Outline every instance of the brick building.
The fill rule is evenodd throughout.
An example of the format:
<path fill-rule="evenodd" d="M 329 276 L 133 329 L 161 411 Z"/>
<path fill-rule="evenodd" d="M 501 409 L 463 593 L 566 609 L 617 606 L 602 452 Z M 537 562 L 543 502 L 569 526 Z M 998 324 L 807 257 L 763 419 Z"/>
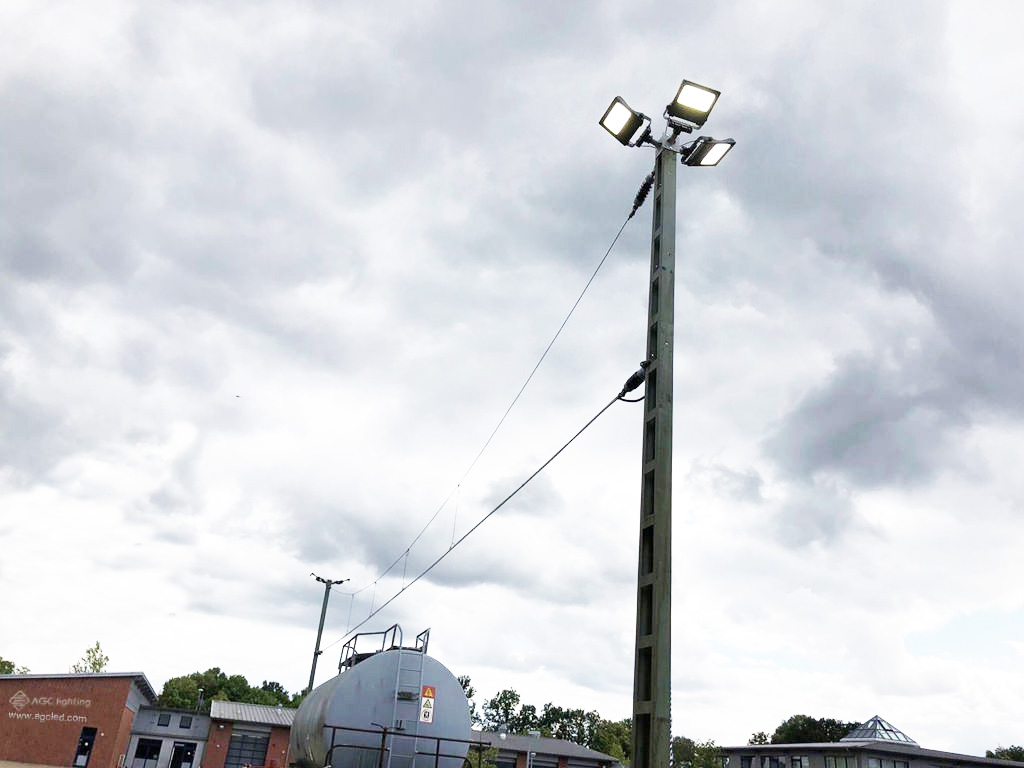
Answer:
<path fill-rule="evenodd" d="M 155 701 L 154 690 L 143 673 L 96 673 L 92 674 L 42 674 L 0 675 L 0 761 L 80 768 L 117 768 L 125 762 L 133 719 L 140 708 Z"/>
<path fill-rule="evenodd" d="M 262 766 L 269 768 L 287 768 L 290 730 L 296 710 L 288 708 L 214 700 L 211 704 L 210 729 L 205 755 L 202 764 L 203 768 L 238 768 L 243 765 Z"/>

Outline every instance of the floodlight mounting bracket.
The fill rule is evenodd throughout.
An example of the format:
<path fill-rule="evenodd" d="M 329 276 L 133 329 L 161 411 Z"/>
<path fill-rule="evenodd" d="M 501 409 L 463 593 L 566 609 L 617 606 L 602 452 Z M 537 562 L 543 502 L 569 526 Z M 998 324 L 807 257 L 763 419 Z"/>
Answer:
<path fill-rule="evenodd" d="M 696 126 L 693 124 L 680 118 L 670 114 L 666 106 L 663 116 L 676 135 L 683 132 L 691 134 Z"/>

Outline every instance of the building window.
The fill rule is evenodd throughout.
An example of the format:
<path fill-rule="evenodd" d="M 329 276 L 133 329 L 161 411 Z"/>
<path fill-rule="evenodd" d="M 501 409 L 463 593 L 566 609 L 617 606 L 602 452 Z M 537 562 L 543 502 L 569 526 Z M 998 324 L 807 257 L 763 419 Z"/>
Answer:
<path fill-rule="evenodd" d="M 269 743 L 269 736 L 250 735 L 236 732 L 232 734 L 225 762 L 225 768 L 240 768 L 244 765 L 264 766 Z"/>
<path fill-rule="evenodd" d="M 856 758 L 853 756 L 840 755 L 842 756 L 825 756 L 825 768 L 857 768 L 856 763 Z M 805 763 L 805 768 L 807 768 L 806 761 Z M 878 766 L 873 767 L 878 768 Z"/>
<path fill-rule="evenodd" d="M 140 738 L 138 742 L 134 757 L 132 764 L 132 768 L 155 768 L 158 760 L 161 746 L 161 741 L 152 739 L 144 739 Z"/>
<path fill-rule="evenodd" d="M 802 756 L 793 756 L 790 758 L 791 768 L 810 768 L 809 763 L 809 758 Z"/>
<path fill-rule="evenodd" d="M 192 716 L 188 715 L 181 715 L 179 724 L 182 729 L 190 729 L 192 722 Z"/>
<path fill-rule="evenodd" d="M 157 724 L 159 726 L 163 726 L 165 727 L 170 725 L 170 721 L 171 715 L 168 713 L 162 713 L 158 715 Z"/>
<path fill-rule="evenodd" d="M 89 760 L 96 736 L 97 729 L 93 727 L 83 727 L 74 758 L 73 765 L 77 768 L 83 768 L 88 765 Z"/>
<path fill-rule="evenodd" d="M 752 764 L 753 758 L 750 756 L 740 756 L 740 768 L 752 768 Z"/>

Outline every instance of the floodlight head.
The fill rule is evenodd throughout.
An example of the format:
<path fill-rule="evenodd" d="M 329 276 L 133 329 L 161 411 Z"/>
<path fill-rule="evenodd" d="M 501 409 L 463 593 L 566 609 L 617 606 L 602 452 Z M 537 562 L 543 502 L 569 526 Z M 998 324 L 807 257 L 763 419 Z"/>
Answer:
<path fill-rule="evenodd" d="M 630 146 L 632 137 L 636 134 L 646 119 L 644 115 L 631 109 L 622 98 L 617 96 L 610 105 L 599 122 L 611 134 L 621 143 L 626 146 Z"/>
<path fill-rule="evenodd" d="M 666 116 L 677 118 L 699 127 L 704 124 L 719 96 L 720 92 L 691 82 L 687 80 L 683 80 L 674 99 L 666 108 Z"/>
<path fill-rule="evenodd" d="M 710 137 L 702 136 L 697 139 L 689 150 L 682 157 L 682 163 L 688 166 L 716 166 L 732 148 L 735 144 L 734 139 L 716 140 Z"/>

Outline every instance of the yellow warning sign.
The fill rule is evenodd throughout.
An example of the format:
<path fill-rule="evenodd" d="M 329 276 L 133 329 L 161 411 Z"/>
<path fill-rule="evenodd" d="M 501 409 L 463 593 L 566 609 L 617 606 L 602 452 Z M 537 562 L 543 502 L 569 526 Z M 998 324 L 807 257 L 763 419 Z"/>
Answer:
<path fill-rule="evenodd" d="M 435 705 L 436 691 L 435 686 L 425 685 L 421 688 L 421 704 L 419 721 L 423 723 L 432 723 L 433 719 Z"/>

